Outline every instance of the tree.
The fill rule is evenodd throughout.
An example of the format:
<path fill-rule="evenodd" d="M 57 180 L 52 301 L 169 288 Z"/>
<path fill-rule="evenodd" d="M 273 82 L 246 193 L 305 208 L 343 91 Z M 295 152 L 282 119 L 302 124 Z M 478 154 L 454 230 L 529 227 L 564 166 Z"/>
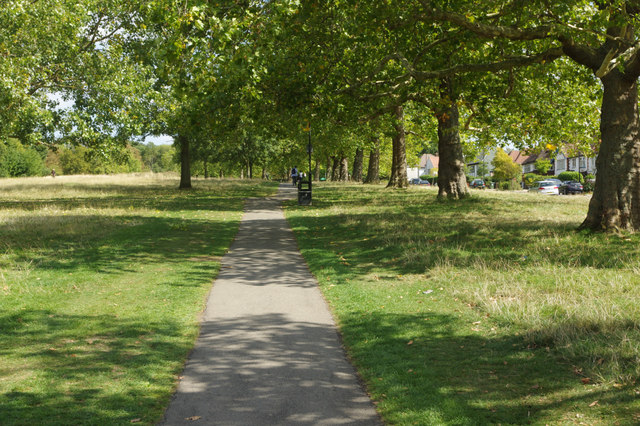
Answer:
<path fill-rule="evenodd" d="M 44 171 L 44 162 L 42 157 L 38 151 L 31 146 L 24 147 L 17 139 L 10 138 L 5 142 L 0 142 L 0 177 L 41 176 Z"/>
<path fill-rule="evenodd" d="M 352 180 L 356 182 L 362 182 L 363 176 L 364 152 L 363 148 L 357 147 L 353 165 Z"/>
<path fill-rule="evenodd" d="M 633 231 L 640 230 L 640 209 L 633 208 L 640 200 L 640 139 L 636 137 L 639 131 L 637 80 L 640 75 L 640 31 L 636 21 L 640 10 L 640 4 L 632 0 L 586 2 L 578 0 L 554 3 L 546 2 L 508 3 L 496 14 L 492 4 L 486 4 L 479 8 L 476 2 L 458 2 L 455 12 L 437 8 L 431 0 L 420 0 L 423 16 L 430 22 L 445 22 L 488 41 L 530 50 L 558 52 L 591 71 L 603 87 L 600 123 L 601 142 L 596 163 L 598 175 L 587 215 L 580 227 L 595 230 L 609 230 L 622 229 Z"/>
<path fill-rule="evenodd" d="M 509 181 L 518 178 L 522 173 L 521 166 L 515 163 L 507 153 L 502 148 L 498 148 L 492 163 L 494 167 L 494 178 L 498 181 Z"/>
<path fill-rule="evenodd" d="M 551 169 L 552 165 L 550 160 L 546 158 L 541 158 L 543 159 L 537 159 L 534 164 L 536 169 L 539 173 L 544 175 L 547 174 L 550 169 Z"/>
<path fill-rule="evenodd" d="M 378 138 L 374 138 L 373 143 L 373 147 L 370 148 L 370 152 L 368 164 L 368 169 L 366 177 L 364 183 L 374 184 L 378 184 L 380 181 L 379 171 L 380 155 L 380 144 Z"/>
<path fill-rule="evenodd" d="M 136 20 L 138 15 L 134 11 L 136 5 L 124 0 L 92 1 L 47 0 L 37 1 L 15 0 L 3 5 L 0 14 L 0 73 L 0 141 L 12 136 L 27 144 L 56 143 L 57 133 L 65 133 L 69 128 L 78 133 L 88 128 L 77 116 L 64 114 L 57 110 L 57 99 L 68 97 L 70 93 L 84 90 L 89 82 L 100 76 L 104 76 L 101 59 L 109 55 L 110 45 L 126 27 Z M 128 64 L 118 60 L 119 67 L 126 69 Z"/>

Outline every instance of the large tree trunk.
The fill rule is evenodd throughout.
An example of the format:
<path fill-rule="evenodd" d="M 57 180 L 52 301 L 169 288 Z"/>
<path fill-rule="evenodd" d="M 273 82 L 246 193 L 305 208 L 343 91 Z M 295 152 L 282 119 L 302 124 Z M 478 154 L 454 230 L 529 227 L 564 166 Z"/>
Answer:
<path fill-rule="evenodd" d="M 397 106 L 394 110 L 394 123 L 393 150 L 391 176 L 387 188 L 391 187 L 404 188 L 408 187 L 406 160 L 406 149 L 404 119 L 403 106 Z"/>
<path fill-rule="evenodd" d="M 362 176 L 364 156 L 364 148 L 357 148 L 356 151 L 353 166 L 352 181 L 358 182 L 362 182 Z"/>
<path fill-rule="evenodd" d="M 604 89 L 602 103 L 600 128 L 602 141 L 596 161 L 597 175 L 594 192 L 589 205 L 587 216 L 580 227 L 595 230 L 613 230 L 618 229 L 634 231 L 640 229 L 640 152 L 637 79 L 627 79 L 618 70 L 614 70 L 602 79 Z"/>
<path fill-rule="evenodd" d="M 451 84 L 448 80 L 444 80 L 441 85 L 440 89 L 441 97 L 440 107 L 436 112 L 436 116 L 438 120 L 438 144 L 439 156 L 438 179 L 438 198 L 459 199 L 469 196 L 469 191 L 464 170 L 465 166 L 462 147 L 459 135 L 459 113 L 456 101 L 456 97 L 451 88 Z"/>
<path fill-rule="evenodd" d="M 317 161 L 317 157 L 316 160 L 314 171 L 314 177 L 313 175 L 314 181 L 318 182 L 320 178 L 320 168 L 318 160 Z"/>
<path fill-rule="evenodd" d="M 340 158 L 337 156 L 332 156 L 331 180 L 334 181 L 338 181 L 339 179 L 340 167 L 339 169 L 340 162 Z"/>
<path fill-rule="evenodd" d="M 179 187 L 181 189 L 192 189 L 191 178 L 190 164 L 191 166 L 190 152 L 189 139 L 182 135 L 178 135 L 177 140 L 180 147 L 181 171 L 181 175 Z"/>
<path fill-rule="evenodd" d="M 345 182 L 349 181 L 348 165 L 348 161 L 347 157 L 343 154 L 341 154 L 340 157 L 340 166 L 339 179 L 341 182 Z"/>
<path fill-rule="evenodd" d="M 364 183 L 374 184 L 378 184 L 380 181 L 379 174 L 380 152 L 379 142 L 376 137 L 375 142 L 375 147 L 370 150 L 368 168 L 367 175 Z"/>

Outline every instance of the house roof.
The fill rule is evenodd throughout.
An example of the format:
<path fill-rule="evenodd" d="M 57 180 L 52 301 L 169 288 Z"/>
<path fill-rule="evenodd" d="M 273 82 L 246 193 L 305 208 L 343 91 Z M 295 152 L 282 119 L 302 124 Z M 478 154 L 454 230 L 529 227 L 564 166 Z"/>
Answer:
<path fill-rule="evenodd" d="M 530 155 L 524 160 L 522 164 L 531 164 L 540 159 L 550 159 L 549 154 L 547 151 L 543 151 L 539 153 L 534 153 Z"/>
<path fill-rule="evenodd" d="M 420 159 L 419 166 L 420 168 L 424 168 L 427 164 L 427 160 L 430 159 L 430 161 L 433 166 L 434 167 L 438 167 L 439 163 L 439 157 L 431 154 L 423 154 Z"/>
<path fill-rule="evenodd" d="M 518 150 L 513 150 L 508 153 L 508 154 L 515 163 L 521 165 L 529 158 L 529 155 L 528 155 L 523 152 Z"/>

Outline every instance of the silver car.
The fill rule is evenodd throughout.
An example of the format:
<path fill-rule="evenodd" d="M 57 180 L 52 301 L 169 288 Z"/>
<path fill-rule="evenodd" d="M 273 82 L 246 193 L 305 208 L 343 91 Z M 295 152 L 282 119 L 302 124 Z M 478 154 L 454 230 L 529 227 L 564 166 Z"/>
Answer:
<path fill-rule="evenodd" d="M 543 180 L 543 181 L 534 182 L 532 186 L 529 189 L 530 192 L 534 192 L 544 194 L 559 195 L 559 187 L 557 183 L 552 181 Z"/>

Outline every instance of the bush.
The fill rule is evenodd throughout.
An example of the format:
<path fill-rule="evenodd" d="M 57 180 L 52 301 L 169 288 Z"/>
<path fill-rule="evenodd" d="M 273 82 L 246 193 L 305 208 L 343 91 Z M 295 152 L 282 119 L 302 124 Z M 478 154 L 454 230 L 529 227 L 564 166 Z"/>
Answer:
<path fill-rule="evenodd" d="M 520 190 L 521 188 L 520 184 L 514 179 L 513 180 L 505 181 L 500 182 L 498 188 L 501 190 Z"/>
<path fill-rule="evenodd" d="M 0 143 L 0 177 L 42 176 L 45 172 L 45 167 L 43 158 L 38 151 L 31 147 L 25 147 L 17 139 L 10 139 L 4 143 Z"/>
<path fill-rule="evenodd" d="M 71 149 L 67 148 L 60 149 L 59 160 L 62 170 L 65 175 L 81 174 L 99 174 L 122 173 L 138 172 L 142 170 L 142 160 L 141 162 L 139 151 L 133 147 L 128 146 L 112 153 L 110 157 L 104 156 L 90 150 L 82 146 L 78 146 Z"/>
<path fill-rule="evenodd" d="M 494 177 L 500 180 L 505 181 L 515 178 L 521 175 L 522 171 L 522 167 L 514 162 L 509 155 L 500 148 L 499 147 L 492 162 L 494 169 Z"/>
<path fill-rule="evenodd" d="M 438 179 L 438 177 L 436 176 L 429 176 L 425 179 L 432 185 L 437 185 Z"/>
<path fill-rule="evenodd" d="M 595 177 L 593 174 L 589 174 L 585 176 L 585 180 L 583 184 L 584 193 L 585 192 L 593 192 L 595 184 Z"/>
<path fill-rule="evenodd" d="M 564 172 L 563 172 L 558 175 L 558 179 L 562 180 L 563 181 L 577 181 L 583 183 L 584 183 L 584 181 L 583 177 L 579 172 L 575 171 L 566 171 Z"/>
<path fill-rule="evenodd" d="M 528 173 L 524 175 L 524 182 L 527 187 L 530 187 L 535 182 L 547 179 L 550 176 L 544 176 L 533 173 Z"/>

